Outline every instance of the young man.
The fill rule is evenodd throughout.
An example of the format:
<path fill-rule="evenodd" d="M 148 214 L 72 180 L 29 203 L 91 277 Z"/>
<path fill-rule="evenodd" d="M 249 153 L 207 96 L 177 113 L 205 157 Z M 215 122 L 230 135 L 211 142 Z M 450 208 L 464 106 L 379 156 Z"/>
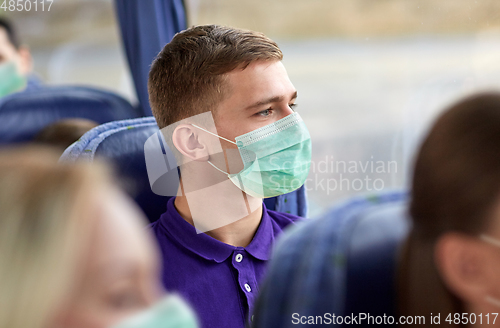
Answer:
<path fill-rule="evenodd" d="M 311 151 L 309 134 L 298 114 L 293 111 L 297 94 L 281 62 L 282 54 L 276 43 L 260 33 L 219 26 L 196 26 L 180 33 L 161 51 L 151 68 L 149 79 L 149 90 L 151 106 L 156 119 L 177 158 L 181 171 L 181 181 L 178 196 L 169 200 L 166 212 L 151 226 L 161 246 L 164 263 L 163 282 L 168 291 L 182 294 L 197 311 L 204 328 L 243 328 L 251 316 L 254 301 L 275 239 L 286 226 L 294 223 L 299 217 L 266 209 L 262 202 L 263 198 L 290 192 L 303 184 L 309 170 Z M 211 117 L 198 120 L 193 119 L 207 114 Z"/>
<path fill-rule="evenodd" d="M 21 44 L 11 23 L 0 17 L 0 97 L 22 90 L 32 88 L 38 86 L 40 82 L 36 77 L 31 75 L 33 64 L 31 55 L 29 49 Z"/>

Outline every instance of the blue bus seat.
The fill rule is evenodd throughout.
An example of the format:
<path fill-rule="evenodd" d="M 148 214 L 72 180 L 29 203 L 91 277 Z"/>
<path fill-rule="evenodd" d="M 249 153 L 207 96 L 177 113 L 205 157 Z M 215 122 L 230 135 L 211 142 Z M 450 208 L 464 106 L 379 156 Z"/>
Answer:
<path fill-rule="evenodd" d="M 130 192 L 133 197 L 152 223 L 156 221 L 165 210 L 168 197 L 156 195 L 151 189 L 147 172 L 144 150 L 144 144 L 148 138 L 159 131 L 154 116 L 134 119 L 110 122 L 96 127 L 88 132 L 66 150 L 62 156 L 60 161 L 72 162 L 79 160 L 91 162 L 97 157 L 105 158 L 113 164 L 120 179 L 131 185 Z M 307 203 L 304 185 L 301 188 L 291 193 L 265 200 L 266 208 L 306 217 Z M 167 145 L 165 151 L 170 152 Z"/>
<path fill-rule="evenodd" d="M 254 327 L 264 328 L 285 327 L 297 327 L 298 320 L 307 321 L 300 316 L 322 316 L 326 313 L 344 316 L 358 315 L 364 313 L 373 316 L 393 316 L 397 324 L 396 307 L 396 276 L 399 251 L 409 231 L 410 223 L 407 217 L 407 193 L 398 191 L 367 197 L 357 198 L 333 207 L 327 214 L 319 218 L 308 220 L 290 229 L 278 243 L 260 292 L 254 313 Z M 327 318 L 316 326 L 328 327 L 332 325 Z M 363 321 L 357 326 L 368 326 L 368 321 Z"/>
<path fill-rule="evenodd" d="M 100 124 L 111 121 L 139 117 L 138 111 L 126 100 L 120 96 L 111 92 L 93 88 L 80 86 L 44 86 L 39 88 L 35 88 L 21 92 L 12 94 L 0 99 L 0 144 L 6 144 L 30 141 L 36 134 L 46 126 L 61 119 L 70 118 L 84 118 L 92 120 Z"/>

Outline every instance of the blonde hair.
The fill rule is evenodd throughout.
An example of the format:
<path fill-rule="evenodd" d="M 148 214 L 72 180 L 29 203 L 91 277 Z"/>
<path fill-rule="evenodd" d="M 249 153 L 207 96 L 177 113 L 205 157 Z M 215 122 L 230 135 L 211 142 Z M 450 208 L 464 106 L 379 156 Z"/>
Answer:
<path fill-rule="evenodd" d="M 84 248 L 94 222 L 88 204 L 93 193 L 107 181 L 105 169 L 101 166 L 78 164 L 66 165 L 57 163 L 58 155 L 46 149 L 34 148 L 15 150 L 8 150 L 0 153 L 0 328 L 40 328 L 46 326 L 71 282 L 79 252 Z"/>

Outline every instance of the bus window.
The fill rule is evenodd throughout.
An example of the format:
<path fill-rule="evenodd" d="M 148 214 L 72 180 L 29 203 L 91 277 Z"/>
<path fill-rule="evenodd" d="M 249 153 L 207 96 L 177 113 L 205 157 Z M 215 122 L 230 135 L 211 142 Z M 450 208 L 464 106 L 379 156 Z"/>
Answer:
<path fill-rule="evenodd" d="M 321 212 L 333 202 L 361 193 L 377 193 L 383 190 L 407 187 L 414 153 L 423 135 L 440 110 L 460 97 L 479 90 L 498 87 L 500 83 L 500 18 L 496 14 L 500 8 L 500 2 L 492 0 L 461 1 L 447 0 L 391 0 L 383 1 L 345 0 L 334 1 L 262 0 L 186 0 L 189 26 L 201 24 L 220 24 L 260 31 L 277 41 L 284 54 L 284 62 L 291 80 L 298 90 L 297 109 L 311 131 L 313 150 L 311 170 L 306 184 L 312 217 Z M 30 46 L 35 61 L 35 69 L 46 82 L 57 84 L 88 84 L 115 90 L 135 104 L 137 98 L 121 43 L 113 0 L 57 0 L 48 12 L 22 11 L 6 12 L 6 16 L 14 21 L 24 42 Z"/>
<path fill-rule="evenodd" d="M 460 97 L 475 91 L 500 86 L 500 17 L 496 14 L 500 8 L 500 2 L 493 0 L 461 1 L 447 0 L 401 0 L 379 1 L 347 0 L 336 1 L 322 0 L 309 1 L 287 0 L 266 1 L 262 0 L 213 0 L 207 1 L 187 0 L 190 25 L 214 23 L 261 31 L 277 41 L 284 53 L 284 63 L 291 79 L 298 91 L 298 110 L 311 131 L 313 147 L 312 165 L 307 185 L 311 216 L 320 212 L 333 202 L 360 193 L 377 193 L 381 190 L 408 186 L 413 155 L 422 135 L 441 109 Z"/>

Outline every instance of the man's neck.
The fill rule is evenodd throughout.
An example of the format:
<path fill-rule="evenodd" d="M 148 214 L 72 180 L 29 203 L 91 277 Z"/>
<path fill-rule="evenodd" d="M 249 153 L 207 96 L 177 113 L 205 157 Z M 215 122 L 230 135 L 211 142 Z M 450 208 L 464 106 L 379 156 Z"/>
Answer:
<path fill-rule="evenodd" d="M 245 247 L 249 245 L 253 238 L 260 224 L 262 216 L 263 208 L 261 204 L 259 207 L 248 215 L 236 221 L 216 229 L 210 231 L 206 231 L 205 233 L 215 239 L 227 244 L 238 247 Z M 189 223 L 194 226 L 194 223 L 188 204 L 186 196 L 178 196 L 175 200 L 174 204 L 179 214 Z M 221 206 L 221 204 L 215 204 L 212 206 Z"/>

